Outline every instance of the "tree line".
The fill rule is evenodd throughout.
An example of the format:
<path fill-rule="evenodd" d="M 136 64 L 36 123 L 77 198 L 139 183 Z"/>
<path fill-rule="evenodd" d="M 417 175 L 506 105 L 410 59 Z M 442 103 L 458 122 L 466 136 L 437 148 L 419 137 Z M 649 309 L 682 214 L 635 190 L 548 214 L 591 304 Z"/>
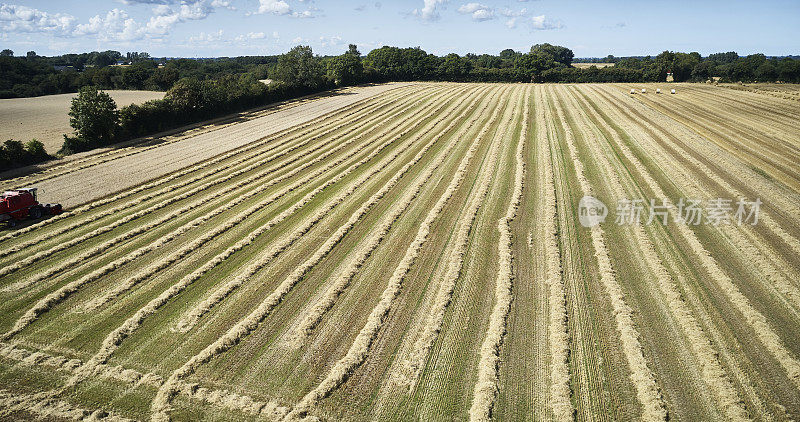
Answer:
<path fill-rule="evenodd" d="M 124 55 L 116 51 L 95 52 L 48 57 L 38 55 L 32 50 L 24 56 L 14 56 L 12 51 L 7 49 L 0 52 L 0 98 L 15 98 L 77 92 L 83 86 L 93 86 L 103 89 L 149 90 L 166 91 L 182 78 L 213 79 L 230 74 L 249 74 L 258 79 L 266 78 L 270 66 L 276 64 L 279 56 L 256 56 L 229 58 L 185 59 L 154 58 L 144 52 L 129 52 Z"/>
<path fill-rule="evenodd" d="M 329 83 L 347 85 L 356 83 L 415 80 L 481 82 L 654 82 L 665 81 L 668 73 L 672 73 L 675 81 L 704 81 L 715 77 L 724 82 L 800 82 L 800 61 L 795 57 L 767 57 L 762 54 L 739 56 L 736 52 L 716 53 L 704 57 L 695 52 L 687 53 L 666 51 L 656 56 L 645 56 L 592 58 L 581 61 L 615 63 L 613 67 L 577 69 L 571 66 L 574 55 L 569 48 L 544 43 L 535 45 L 526 53 L 505 49 L 497 55 L 477 54 L 435 56 L 419 48 L 402 48 L 387 46 L 373 50 L 363 57 L 353 44 L 343 55 L 323 57 L 313 55 L 310 48 L 300 46 L 281 56 L 247 56 L 230 58 L 184 59 L 153 58 L 148 53 L 107 51 L 44 57 L 30 51 L 24 56 L 15 57 L 10 49 L 0 52 L 0 98 L 25 97 L 74 92 L 85 86 L 94 86 L 103 89 L 138 89 L 166 91 L 182 79 L 191 78 L 199 81 L 220 79 L 230 75 L 242 75 L 258 80 L 269 78 L 303 86 L 321 86 Z M 287 56 L 297 61 L 297 80 L 290 80 L 285 72 L 285 66 L 279 69 L 278 62 Z"/>
<path fill-rule="evenodd" d="M 116 51 L 96 52 L 46 58 L 30 52 L 24 57 L 14 57 L 10 50 L 0 51 L 0 95 L 21 96 L 80 91 L 71 106 L 70 119 L 75 135 L 66 137 L 59 154 L 63 155 L 105 146 L 129 139 L 148 135 L 251 108 L 343 86 L 366 83 L 396 81 L 527 82 L 661 82 L 671 73 L 675 81 L 702 81 L 718 77 L 721 81 L 800 82 L 800 60 L 793 57 L 769 58 L 760 53 L 741 57 L 736 52 L 718 53 L 703 57 L 698 53 L 664 52 L 656 56 L 618 58 L 611 56 L 598 60 L 616 63 L 610 67 L 577 68 L 572 66 L 574 55 L 569 48 L 545 43 L 535 45 L 526 53 L 505 49 L 497 55 L 451 54 L 440 57 L 418 48 L 380 47 L 363 56 L 352 43 L 342 55 L 323 57 L 314 55 L 310 46 L 297 46 L 281 56 L 251 56 L 231 58 L 166 60 L 163 65 L 146 53 L 127 53 L 124 57 Z M 34 163 L 51 158 L 37 144 L 8 141 L 0 150 L 0 169 Z M 118 109 L 112 98 L 101 90 L 114 89 L 158 89 L 167 91 L 164 98 Z M 59 72 L 54 66 L 73 66 L 70 70 Z M 121 60 L 131 64 L 124 66 L 110 66 Z M 265 79 L 272 79 L 269 84 L 261 83 Z"/>

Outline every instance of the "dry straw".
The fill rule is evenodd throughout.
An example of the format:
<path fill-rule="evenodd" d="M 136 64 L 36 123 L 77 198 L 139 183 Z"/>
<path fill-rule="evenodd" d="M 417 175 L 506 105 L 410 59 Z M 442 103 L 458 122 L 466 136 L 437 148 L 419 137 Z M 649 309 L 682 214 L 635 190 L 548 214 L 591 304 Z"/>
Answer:
<path fill-rule="evenodd" d="M 659 287 L 674 318 L 684 333 L 694 354 L 700 365 L 703 380 L 713 393 L 720 409 L 728 420 L 744 421 L 749 419 L 742 401 L 720 363 L 710 341 L 693 315 L 689 307 L 683 299 L 676 282 L 669 273 L 659 257 L 655 248 L 641 225 L 635 225 L 632 229 L 646 259 L 645 261 L 656 277 Z M 623 154 L 643 177 L 645 182 L 656 196 L 664 197 L 664 193 L 657 183 L 619 137 L 596 112 L 583 100 L 580 104 L 575 104 L 578 110 L 582 107 L 592 115 L 597 117 L 606 133 L 610 133 Z M 621 181 L 602 151 L 596 151 L 600 140 L 590 140 L 595 159 L 605 168 L 606 180 L 614 181 L 610 185 L 616 197 L 626 197 Z"/>
<path fill-rule="evenodd" d="M 40 315 L 59 303 L 86 284 L 114 271 L 121 266 L 130 262 L 157 248 L 172 239 L 176 234 L 189 229 L 192 225 L 186 225 L 176 230 L 172 235 L 166 235 L 155 242 L 140 248 L 90 273 L 79 279 L 69 283 L 40 300 L 17 321 L 11 330 L 3 335 L 2 339 L 9 339 L 36 319 Z M 216 229 L 191 243 L 178 252 L 147 268 L 145 272 L 137 274 L 123 285 L 128 288 L 146 279 L 220 234 L 231 228 L 265 205 L 279 198 L 292 190 L 291 186 L 267 199 L 268 202 L 252 207 L 246 212 L 241 213 Z M 272 226 L 265 225 L 253 232 L 246 238 L 219 255 L 194 272 L 184 278 L 182 283 L 177 284 L 187 286 L 206 272 L 213 268 L 235 252 L 248 245 Z M 343 157 L 328 164 L 328 169 L 340 164 L 349 157 Z M 107 299 L 122 292 L 116 287 L 112 289 L 113 296 L 104 295 Z M 354 143 L 357 137 L 347 142 L 348 145 Z M 174 294 L 184 290 L 180 288 Z M 360 148 L 351 154 L 356 154 Z M 317 158 L 322 160 L 324 155 Z M 95 306 L 99 306 L 95 303 L 91 302 Z M 377 136 L 373 140 L 381 137 Z"/>
<path fill-rule="evenodd" d="M 523 129 L 517 143 L 515 159 L 514 185 L 510 201 L 505 214 L 498 223 L 499 238 L 497 251 L 499 260 L 495 282 L 494 303 L 481 349 L 476 384 L 474 388 L 472 404 L 469 413 L 471 421 L 490 421 L 491 413 L 498 390 L 498 376 L 500 356 L 500 350 L 506 330 L 506 321 L 512 302 L 513 262 L 513 242 L 511 224 L 515 217 L 522 198 L 525 172 L 524 151 L 527 135 L 528 107 L 527 88 L 524 95 L 523 122 Z M 494 150 L 489 167 L 493 168 L 497 161 L 498 148 Z M 506 127 L 506 135 L 513 126 L 513 114 L 508 120 Z"/>
<path fill-rule="evenodd" d="M 421 332 L 415 342 L 409 358 L 401 363 L 401 367 L 395 375 L 394 382 L 405 386 L 410 389 L 416 382 L 424 366 L 425 361 L 441 329 L 444 319 L 444 315 L 452 297 L 456 282 L 460 274 L 467 248 L 472 225 L 484 201 L 488 191 L 488 185 L 494 173 L 498 147 L 492 149 L 491 157 L 478 182 L 479 189 L 469 202 L 464 218 L 459 221 L 459 225 L 456 231 L 456 240 L 448 258 L 448 263 L 442 284 L 438 290 L 430 311 Z M 481 141 L 497 119 L 502 108 L 496 105 L 488 122 L 482 126 L 481 130 L 475 139 Z M 465 160 L 456 172 L 457 177 L 464 179 L 469 162 Z M 467 153 L 468 159 L 472 158 L 481 144 L 476 141 Z M 487 103 L 484 109 L 491 105 Z M 479 121 L 473 120 L 473 124 Z M 482 109 L 480 114 L 485 113 Z"/>
<path fill-rule="evenodd" d="M 421 224 L 414 239 L 407 249 L 403 257 L 388 281 L 387 286 L 382 293 L 379 301 L 370 313 L 364 326 L 355 339 L 345 356 L 335 364 L 324 380 L 305 396 L 285 418 L 290 420 L 304 417 L 310 409 L 340 385 L 359 366 L 363 363 L 367 356 L 372 343 L 383 325 L 385 318 L 402 287 L 403 280 L 411 268 L 428 238 L 431 226 L 453 194 L 453 189 L 447 189 L 437 202 L 430 210 Z M 449 184 L 458 183 L 458 178 L 454 176 Z M 466 156 L 461 160 L 467 160 Z"/>
<path fill-rule="evenodd" d="M 694 232 L 685 225 L 678 223 L 677 228 L 699 260 L 700 264 L 716 283 L 720 290 L 727 296 L 729 300 L 745 319 L 752 329 L 756 336 L 781 365 L 794 385 L 800 387 L 800 363 L 785 346 L 780 338 L 768 322 L 765 316 L 755 309 L 746 297 L 741 292 L 730 277 L 725 273 L 711 254 L 701 243 Z"/>
<path fill-rule="evenodd" d="M 34 231 L 38 231 L 43 227 L 67 218 L 81 215 L 86 212 L 104 205 L 118 201 L 136 194 L 168 183 L 182 177 L 225 161 L 232 157 L 240 157 L 242 153 L 268 145 L 277 140 L 282 140 L 276 145 L 272 145 L 264 151 L 260 151 L 246 157 L 224 165 L 205 174 L 201 174 L 168 187 L 106 210 L 99 214 L 92 217 L 96 219 L 122 211 L 149 199 L 156 198 L 169 193 L 176 189 L 204 179 L 208 176 L 218 172 L 238 165 L 296 140 L 307 135 L 307 131 L 302 130 L 312 126 L 321 129 L 328 125 L 321 126 L 318 118 L 313 121 L 281 131 L 245 146 L 238 148 L 212 159 L 173 173 L 159 179 L 125 191 L 113 196 L 93 202 L 62 214 L 21 229 L 0 236 L 0 242 Z M 347 112 L 330 124 L 338 124 L 334 127 L 314 135 L 312 140 L 317 139 L 350 124 L 354 114 L 361 115 L 395 99 L 410 95 L 405 92 L 400 92 L 394 95 L 383 99 L 375 104 L 364 106 L 366 102 L 374 99 L 366 99 L 330 114 L 329 118 L 338 115 L 343 112 Z M 297 136 L 286 137 L 287 134 L 298 132 Z M 77 227 L 84 223 L 78 223 L 67 227 Z M 412 96 L 418 92 L 413 90 Z M 52 234 L 48 233 L 47 239 Z"/>
<path fill-rule="evenodd" d="M 667 412 L 653 374 L 647 366 L 639 338 L 639 334 L 632 319 L 632 308 L 625 302 L 624 295 L 616 279 L 616 275 L 604 240 L 604 230 L 597 224 L 591 228 L 591 239 L 600 274 L 600 280 L 610 299 L 621 342 L 623 352 L 626 358 L 630 372 L 630 377 L 642 408 L 641 419 L 649 421 L 664 421 L 667 417 Z M 582 163 L 579 158 L 572 131 L 561 105 L 561 100 L 556 97 L 555 103 L 558 120 L 564 122 L 565 138 L 578 180 L 584 195 L 592 195 L 593 191 L 589 182 L 586 178 Z"/>
<path fill-rule="evenodd" d="M 184 277 L 141 308 L 121 325 L 107 336 L 99 350 L 76 376 L 70 380 L 70 384 L 78 383 L 86 376 L 92 373 L 97 366 L 105 362 L 118 347 L 121 342 L 140 326 L 144 319 L 153 314 L 162 306 L 208 272 L 223 262 L 235 253 L 254 242 L 259 236 L 274 226 L 268 224 L 260 227 L 241 240 L 207 262 L 202 266 Z M 271 249 L 256 262 L 252 263 L 248 268 L 248 272 L 258 270 L 307 232 L 333 208 L 344 200 L 346 196 L 340 195 L 328 203 L 328 208 L 321 210 L 311 217 L 305 220 L 304 224 L 282 240 L 281 244 Z M 242 213 L 238 218 L 244 218 Z M 280 218 L 288 217 L 282 214 Z"/>
<path fill-rule="evenodd" d="M 251 313 L 214 342 L 198 354 L 191 358 L 180 368 L 176 370 L 158 392 L 152 403 L 151 408 L 154 420 L 161 420 L 168 418 L 169 404 L 171 399 L 176 393 L 177 382 L 194 372 L 198 366 L 230 348 L 259 326 L 258 325 L 272 310 L 300 279 L 303 275 L 299 272 L 285 280 Z M 402 202 L 411 202 L 418 194 L 424 184 L 431 176 L 447 155 L 445 150 L 437 162 L 427 169 L 425 174 L 418 177 L 416 185 L 411 191 L 404 196 Z M 427 151 L 439 139 L 434 139 L 414 157 L 414 159 L 401 169 L 395 177 L 394 183 L 390 180 L 389 184 L 394 184 L 417 162 L 422 159 Z M 320 257 L 327 254 L 326 248 L 331 248 L 339 241 L 330 239 L 328 243 L 318 250 L 314 257 Z M 425 133 L 429 131 L 445 118 L 440 118 L 434 124 L 430 124 Z M 388 193 L 389 189 L 385 189 L 375 194 L 381 197 Z M 351 192 L 346 192 L 338 199 L 342 201 L 352 193 Z M 299 271 L 303 271 L 302 267 Z"/>
<path fill-rule="evenodd" d="M 348 266 L 319 300 L 313 306 L 303 319 L 295 330 L 290 341 L 290 345 L 294 347 L 299 347 L 305 339 L 311 334 L 326 312 L 330 310 L 334 305 L 337 299 L 349 285 L 352 278 L 367 259 L 368 254 L 362 253 L 350 262 Z M 475 122 L 473 121 L 466 127 L 461 129 L 454 138 L 459 138 L 465 135 Z M 476 98 L 472 103 L 467 111 L 471 110 L 477 101 Z M 470 149 L 469 154 L 474 154 L 475 146 Z M 467 114 L 465 110 L 459 118 Z M 485 110 L 489 103 L 487 103 L 482 110 Z M 373 249 L 376 245 L 364 251 Z M 459 168 L 459 173 L 464 171 Z"/>
<path fill-rule="evenodd" d="M 43 273 L 39 273 L 33 278 L 12 287 L 19 289 L 49 278 L 65 269 L 83 262 L 90 258 L 106 251 L 113 246 L 164 224 L 185 213 L 193 210 L 212 199 L 230 193 L 247 186 L 295 162 L 300 162 L 319 150 L 324 150 L 324 157 L 340 150 L 334 147 L 331 151 L 331 146 L 320 142 L 315 148 L 300 151 L 288 161 L 279 163 L 250 177 L 225 187 L 222 191 L 210 194 L 167 214 L 156 220 L 96 246 L 77 257 L 63 262 Z M 7 275 L 58 252 L 79 244 L 173 204 L 193 196 L 217 185 L 222 184 L 271 162 L 310 143 L 314 138 L 297 144 L 285 150 L 267 156 L 221 178 L 203 184 L 181 194 L 158 203 L 99 228 L 89 233 L 59 244 L 51 249 L 39 252 L 0 270 L 0 277 Z M 279 179 L 273 179 L 267 183 L 260 185 L 260 189 L 252 190 L 214 211 L 218 214 L 277 183 Z M 384 123 L 404 111 L 398 106 L 399 111 L 381 120 L 378 124 Z M 320 161 L 320 160 L 308 160 L 296 173 Z M 358 137 L 339 145 L 343 147 L 349 145 Z M 111 214 L 109 209 L 94 218 Z M 28 245 L 24 243 L 12 249 Z M 349 132 L 360 126 L 355 126 Z M 138 202 L 145 202 L 139 198 Z M 47 235 L 49 237 L 59 233 Z"/>

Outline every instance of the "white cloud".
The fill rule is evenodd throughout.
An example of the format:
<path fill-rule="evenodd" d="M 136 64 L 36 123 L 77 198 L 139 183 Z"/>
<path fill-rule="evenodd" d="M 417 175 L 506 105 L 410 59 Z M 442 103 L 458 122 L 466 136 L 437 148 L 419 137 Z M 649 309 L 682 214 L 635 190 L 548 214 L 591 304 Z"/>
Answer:
<path fill-rule="evenodd" d="M 259 7 L 256 13 L 261 14 L 269 13 L 279 15 L 283 15 L 290 14 L 292 11 L 290 6 L 285 1 L 281 0 L 259 0 Z"/>
<path fill-rule="evenodd" d="M 472 13 L 472 19 L 476 21 L 482 21 L 489 20 L 494 18 L 494 13 L 492 10 L 486 9 L 482 9 L 476 11 Z"/>
<path fill-rule="evenodd" d="M 4 32 L 31 32 L 49 34 L 63 37 L 84 36 L 93 36 L 102 41 L 131 41 L 145 38 L 158 39 L 170 33 L 175 24 L 187 21 L 205 19 L 214 11 L 215 7 L 230 7 L 230 2 L 219 0 L 128 0 L 125 3 L 145 3 L 155 5 L 152 10 L 153 14 L 147 22 L 136 21 L 124 10 L 115 8 L 103 14 L 97 14 L 84 23 L 79 23 L 74 16 L 60 13 L 50 13 L 24 6 L 4 4 L 0 4 L 0 29 Z"/>
<path fill-rule="evenodd" d="M 458 8 L 458 12 L 464 14 L 469 14 L 479 10 L 486 9 L 488 9 L 488 7 L 484 5 L 477 3 L 472 3 L 464 4 Z"/>
<path fill-rule="evenodd" d="M 165 33 L 162 27 L 167 26 L 166 22 L 170 19 L 169 16 L 160 16 L 152 18 L 164 23 L 159 27 L 152 27 L 144 26 L 138 23 L 133 19 L 123 10 L 115 8 L 104 15 L 96 15 L 88 20 L 87 24 L 78 24 L 73 34 L 78 36 L 89 35 L 95 35 L 99 39 L 105 41 L 113 40 L 120 41 L 130 41 L 140 39 L 148 35 L 156 35 Z"/>
<path fill-rule="evenodd" d="M 529 22 L 531 29 L 536 30 L 545 30 L 558 29 L 563 28 L 563 24 L 559 22 L 554 22 L 548 19 L 547 19 L 545 15 L 532 16 Z"/>
<path fill-rule="evenodd" d="M 412 12 L 413 15 L 418 17 L 426 21 L 433 21 L 439 19 L 440 16 L 437 10 L 437 6 L 446 2 L 448 0 L 423 0 L 423 5 L 422 9 L 414 9 Z"/>
<path fill-rule="evenodd" d="M 509 18 L 505 23 L 506 27 L 510 29 L 512 29 L 516 27 L 517 18 Z"/>
<path fill-rule="evenodd" d="M 0 28 L 5 32 L 42 32 L 60 35 L 69 34 L 73 29 L 77 19 L 72 15 L 57 13 L 53 14 L 25 6 L 8 4 L 0 4 Z"/>
<path fill-rule="evenodd" d="M 511 18 L 514 17 L 519 17 L 524 16 L 528 13 L 526 8 L 520 9 L 522 10 L 517 11 L 507 8 L 502 8 L 498 10 L 500 11 L 499 12 L 502 16 Z"/>
<path fill-rule="evenodd" d="M 284 16 L 288 16 L 296 18 L 311 18 L 315 17 L 311 9 L 302 11 L 295 11 L 286 1 L 280 0 L 259 0 L 259 7 L 255 14 L 271 14 Z"/>

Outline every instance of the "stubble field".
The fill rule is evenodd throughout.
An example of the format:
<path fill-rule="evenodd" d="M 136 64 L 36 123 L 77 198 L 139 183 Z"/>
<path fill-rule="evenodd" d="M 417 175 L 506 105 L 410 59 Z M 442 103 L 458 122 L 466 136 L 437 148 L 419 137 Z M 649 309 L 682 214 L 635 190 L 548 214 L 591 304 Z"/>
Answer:
<path fill-rule="evenodd" d="M 628 84 L 538 85 L 419 83 L 398 85 L 193 164 L 71 209 L 65 214 L 0 236 L 0 418 L 99 418 L 149 420 L 535 420 L 795 420 L 800 418 L 800 140 L 800 109 L 793 98 L 705 85 L 645 85 L 650 93 L 631 95 Z M 613 217 L 618 199 L 731 198 L 762 201 L 758 224 L 680 224 L 672 207 L 669 224 L 643 224 L 617 225 Z M 583 196 L 595 196 L 610 207 L 608 220 L 589 229 L 579 223 L 578 204 Z M 71 163 L 26 181 L 65 179 L 104 160 Z"/>
<path fill-rule="evenodd" d="M 72 100 L 78 94 L 60 94 L 29 98 L 0 99 L 0 140 L 13 139 L 25 142 L 35 138 L 43 143 L 48 153 L 55 154 L 61 147 L 64 140 L 63 134 L 72 135 L 73 131 L 70 126 L 68 114 Z M 119 107 L 143 103 L 150 100 L 160 99 L 164 97 L 164 92 L 127 90 L 107 90 Z"/>

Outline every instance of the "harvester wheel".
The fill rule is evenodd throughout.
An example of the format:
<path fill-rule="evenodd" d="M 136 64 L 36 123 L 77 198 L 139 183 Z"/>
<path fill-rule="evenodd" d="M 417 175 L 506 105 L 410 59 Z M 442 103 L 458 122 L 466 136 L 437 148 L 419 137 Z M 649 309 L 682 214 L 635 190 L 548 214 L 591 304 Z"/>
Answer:
<path fill-rule="evenodd" d="M 42 208 L 38 207 L 34 207 L 30 209 L 29 216 L 32 219 L 38 219 L 42 217 L 43 213 L 43 212 Z"/>

